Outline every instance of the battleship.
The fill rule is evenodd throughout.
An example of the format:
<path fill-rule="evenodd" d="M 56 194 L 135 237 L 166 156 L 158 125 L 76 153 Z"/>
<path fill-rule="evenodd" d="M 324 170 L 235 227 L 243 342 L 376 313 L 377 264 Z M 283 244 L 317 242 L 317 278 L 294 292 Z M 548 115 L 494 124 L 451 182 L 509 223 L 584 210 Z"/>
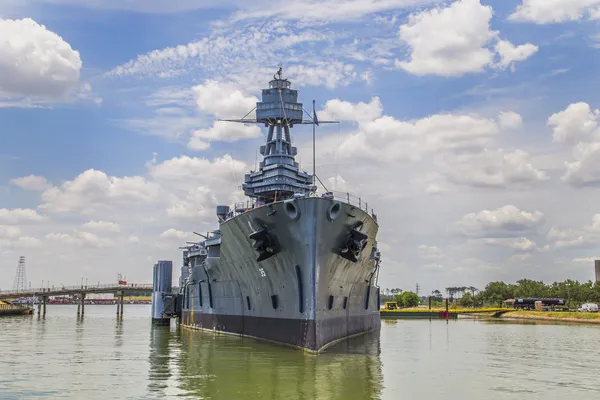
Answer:
<path fill-rule="evenodd" d="M 257 169 L 246 174 L 242 186 L 247 201 L 229 205 L 216 206 L 217 230 L 200 234 L 201 240 L 182 247 L 183 260 L 179 285 L 180 313 L 178 322 L 181 326 L 227 333 L 275 342 L 317 353 L 335 342 L 380 328 L 378 279 L 381 256 L 377 244 L 378 223 L 376 214 L 363 202 L 350 195 L 337 196 L 326 189 L 314 171 L 315 126 L 332 121 L 318 121 L 314 108 L 311 116 L 298 101 L 298 94 L 279 67 L 267 89 L 262 89 L 262 99 L 244 118 L 222 120 L 234 123 L 252 123 L 262 125 L 268 130 L 265 144 L 260 147 L 262 158 Z M 297 148 L 292 145 L 290 130 L 299 124 L 311 124 L 313 128 L 313 174 L 302 171 L 295 159 Z M 245 118 L 254 110 L 256 119 Z M 325 188 L 317 191 L 316 180 Z"/>

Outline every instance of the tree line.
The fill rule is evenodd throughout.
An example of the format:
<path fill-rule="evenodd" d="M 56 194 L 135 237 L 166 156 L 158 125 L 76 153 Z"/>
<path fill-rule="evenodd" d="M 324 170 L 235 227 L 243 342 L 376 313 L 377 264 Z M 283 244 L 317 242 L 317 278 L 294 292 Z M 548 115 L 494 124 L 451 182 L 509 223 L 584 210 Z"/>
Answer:
<path fill-rule="evenodd" d="M 494 306 L 501 306 L 505 300 L 517 298 L 563 298 L 569 308 L 578 307 L 582 304 L 588 302 L 600 303 L 600 282 L 581 282 L 574 280 L 569 280 L 547 284 L 542 281 L 538 281 L 527 279 L 522 279 L 514 283 L 506 283 L 502 281 L 490 282 L 484 289 L 480 290 L 473 286 L 447 287 L 443 291 L 435 290 L 419 299 L 421 303 L 426 303 L 430 296 L 434 304 L 441 303 L 448 297 L 450 303 L 465 307 Z M 383 301 L 393 301 L 399 295 L 404 293 L 399 289 L 384 289 L 381 296 Z"/>

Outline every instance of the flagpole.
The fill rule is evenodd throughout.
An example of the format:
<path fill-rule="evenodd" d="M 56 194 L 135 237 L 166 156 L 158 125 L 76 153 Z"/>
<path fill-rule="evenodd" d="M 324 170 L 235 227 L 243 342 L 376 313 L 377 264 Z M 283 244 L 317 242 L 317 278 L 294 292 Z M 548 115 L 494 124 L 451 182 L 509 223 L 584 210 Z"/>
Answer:
<path fill-rule="evenodd" d="M 315 100 L 313 100 L 313 150 L 313 184 L 316 188 L 316 180 L 315 182 L 316 176 L 316 172 L 315 143 L 315 121 L 314 119 L 316 114 L 315 111 Z"/>

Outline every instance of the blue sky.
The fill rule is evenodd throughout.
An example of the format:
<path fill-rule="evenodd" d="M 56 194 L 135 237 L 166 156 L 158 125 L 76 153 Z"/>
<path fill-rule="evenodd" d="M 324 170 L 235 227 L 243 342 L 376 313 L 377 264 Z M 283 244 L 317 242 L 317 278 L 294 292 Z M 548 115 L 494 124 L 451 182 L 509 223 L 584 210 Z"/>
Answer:
<path fill-rule="evenodd" d="M 592 280 L 592 263 L 600 230 L 593 220 L 598 210 L 596 146 L 600 141 L 596 110 L 600 3 L 560 0 L 550 9 L 544 1 L 327 0 L 287 3 L 227 1 L 181 1 L 167 5 L 157 1 L 33 0 L 0 4 L 0 34 L 8 39 L 0 45 L 0 232 L 0 288 L 10 288 L 19 255 L 26 255 L 32 282 L 51 279 L 73 285 L 83 275 L 94 281 L 111 281 L 120 271 L 139 281 L 148 281 L 150 267 L 156 258 L 180 259 L 176 247 L 193 236 L 191 230 L 215 228 L 214 205 L 237 200 L 244 173 L 252 167 L 262 135 L 243 126 L 234 131 L 213 125 L 215 118 L 244 116 L 281 63 L 309 112 L 314 98 L 321 117 L 343 120 L 339 126 L 319 128 L 317 170 L 323 180 L 339 175 L 335 189 L 360 194 L 387 217 L 379 235 L 385 260 L 381 286 L 411 288 L 418 282 L 427 291 L 453 285 L 482 286 L 494 279 Z M 311 171 L 310 126 L 293 129 L 302 167 Z M 564 162 L 579 162 L 570 169 Z"/>

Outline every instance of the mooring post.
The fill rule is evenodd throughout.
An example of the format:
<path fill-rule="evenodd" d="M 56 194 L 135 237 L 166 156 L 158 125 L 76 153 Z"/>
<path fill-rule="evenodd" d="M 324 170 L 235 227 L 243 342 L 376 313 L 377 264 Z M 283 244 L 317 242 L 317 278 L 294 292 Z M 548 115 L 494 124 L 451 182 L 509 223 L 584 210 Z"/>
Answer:
<path fill-rule="evenodd" d="M 119 318 L 120 310 L 120 305 L 119 296 L 118 292 L 114 295 L 116 295 L 117 313 L 117 319 Z"/>
<path fill-rule="evenodd" d="M 42 300 L 43 299 L 38 297 L 38 317 L 42 315 L 41 314 Z"/>
<path fill-rule="evenodd" d="M 124 292 L 122 291 L 120 295 L 120 314 L 121 320 L 123 316 L 124 300 Z"/>
<path fill-rule="evenodd" d="M 446 320 L 448 320 L 449 316 L 449 300 L 450 299 L 446 298 Z"/>
<path fill-rule="evenodd" d="M 432 297 L 430 296 L 428 296 L 428 302 L 429 316 L 430 321 L 431 319 L 431 309 Z"/>
<path fill-rule="evenodd" d="M 77 296 L 77 316 L 78 318 L 81 314 L 81 295 Z"/>
<path fill-rule="evenodd" d="M 81 297 L 81 316 L 83 319 L 84 313 L 85 296 L 85 295 L 86 294 L 82 292 Z"/>
<path fill-rule="evenodd" d="M 44 318 L 46 316 L 47 300 L 47 296 L 43 296 L 43 314 Z"/>

